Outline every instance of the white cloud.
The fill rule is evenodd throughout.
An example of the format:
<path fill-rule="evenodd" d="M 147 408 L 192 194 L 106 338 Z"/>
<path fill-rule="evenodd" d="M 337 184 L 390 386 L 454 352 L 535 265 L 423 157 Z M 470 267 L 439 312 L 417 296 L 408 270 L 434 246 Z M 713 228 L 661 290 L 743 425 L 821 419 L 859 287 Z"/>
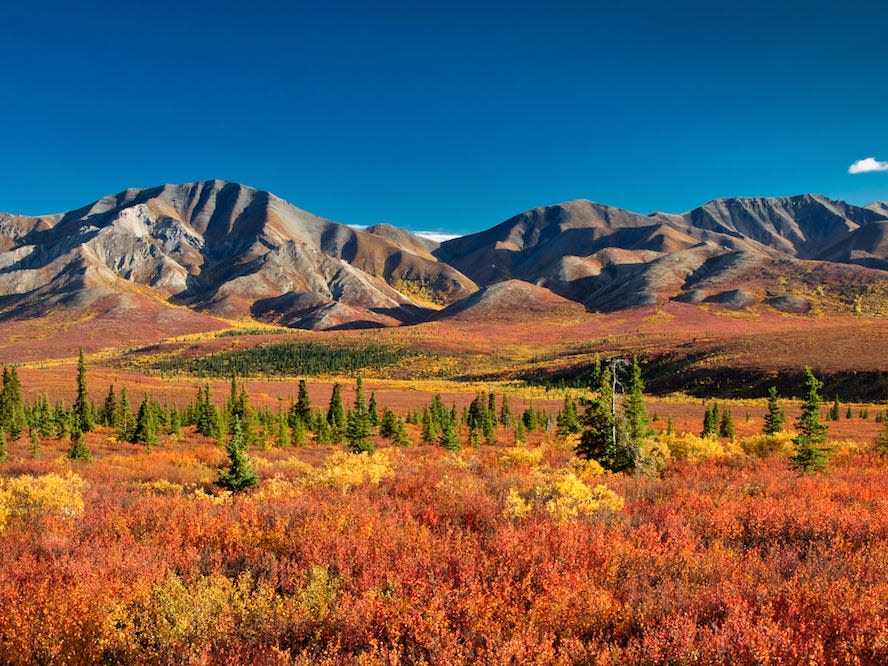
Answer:
<path fill-rule="evenodd" d="M 888 162 L 876 160 L 874 157 L 867 157 L 867 158 L 854 162 L 848 169 L 848 174 L 856 174 L 872 172 L 888 171 Z"/>
<path fill-rule="evenodd" d="M 359 230 L 363 230 L 369 227 L 367 226 L 369 225 L 351 224 L 347 224 L 348 227 Z"/>
<path fill-rule="evenodd" d="M 418 236 L 438 242 L 443 242 L 461 237 L 461 234 L 452 234 L 430 231 L 414 231 L 413 233 Z"/>

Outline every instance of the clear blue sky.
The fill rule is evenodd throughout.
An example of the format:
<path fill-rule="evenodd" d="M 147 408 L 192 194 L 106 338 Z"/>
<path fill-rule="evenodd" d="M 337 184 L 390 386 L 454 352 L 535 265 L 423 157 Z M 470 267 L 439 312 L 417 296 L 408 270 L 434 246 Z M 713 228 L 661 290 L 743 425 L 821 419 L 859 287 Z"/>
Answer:
<path fill-rule="evenodd" d="M 462 233 L 488 227 L 526 208 L 585 197 L 636 211 L 682 211 L 716 197 L 821 193 L 859 203 L 888 198 L 888 171 L 848 175 L 849 164 L 866 156 L 888 161 L 888 2 L 797 1 L 697 2 L 462 2 L 254 2 L 86 2 L 6 3 L 0 14 L 0 210 L 32 214 L 64 211 L 125 188 L 222 177 L 271 191 L 310 211 L 349 224 L 393 223 L 404 227 Z"/>

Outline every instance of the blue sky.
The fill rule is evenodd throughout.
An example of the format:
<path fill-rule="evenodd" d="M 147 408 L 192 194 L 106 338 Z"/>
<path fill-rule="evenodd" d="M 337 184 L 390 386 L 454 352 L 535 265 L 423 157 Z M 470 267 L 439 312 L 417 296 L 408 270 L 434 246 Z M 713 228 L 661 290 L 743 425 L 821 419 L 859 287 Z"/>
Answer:
<path fill-rule="evenodd" d="M 312 2 L 140 2 L 8 3 L 0 17 L 0 210 L 34 214 L 66 210 L 127 187 L 223 178 L 267 189 L 312 212 L 345 223 L 363 225 L 384 221 L 409 228 L 464 233 L 485 228 L 527 208 L 585 197 L 640 212 L 681 212 L 715 197 L 821 193 L 859 203 L 888 198 L 888 171 L 848 174 L 851 163 L 869 157 L 888 161 L 888 51 L 885 46 L 888 2 L 856 2 L 594 2 Z"/>

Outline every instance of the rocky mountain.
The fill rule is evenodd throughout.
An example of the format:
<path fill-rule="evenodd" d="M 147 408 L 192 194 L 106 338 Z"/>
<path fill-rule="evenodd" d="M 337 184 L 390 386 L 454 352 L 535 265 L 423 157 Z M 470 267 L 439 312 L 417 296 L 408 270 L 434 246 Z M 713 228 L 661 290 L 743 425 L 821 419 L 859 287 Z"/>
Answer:
<path fill-rule="evenodd" d="M 513 278 L 529 281 L 595 310 L 615 310 L 630 306 L 655 304 L 670 299 L 743 307 L 816 289 L 822 272 L 815 270 L 820 262 L 832 262 L 830 277 L 845 286 L 888 280 L 888 248 L 885 237 L 888 214 L 880 203 L 862 208 L 814 194 L 780 198 L 736 198 L 715 200 L 681 215 L 655 212 L 645 216 L 583 200 L 529 210 L 483 232 L 448 241 L 435 250 L 434 255 L 460 270 L 481 286 Z M 805 306 L 790 298 L 795 309 Z"/>
<path fill-rule="evenodd" d="M 316 329 L 411 324 L 431 318 L 508 318 L 522 312 L 572 313 L 588 310 L 613 310 L 674 300 L 736 308 L 764 303 L 786 312 L 804 312 L 811 308 L 811 295 L 831 290 L 839 301 L 850 305 L 879 282 L 888 285 L 888 203 L 860 207 L 814 195 L 774 198 L 717 199 L 683 214 L 654 213 L 643 215 L 583 200 L 529 210 L 484 231 L 440 244 L 384 223 L 360 230 L 315 216 L 267 192 L 220 180 L 123 191 L 67 213 L 33 217 L 0 214 L 0 318 L 37 316 L 63 308 L 90 312 L 111 301 L 129 313 L 150 302 L 151 308 L 176 307 L 223 318 L 251 317 L 288 326 Z"/>
<path fill-rule="evenodd" d="M 127 190 L 66 214 L 38 217 L 0 216 L 0 303 L 5 317 L 44 312 L 58 305 L 85 307 L 113 292 L 148 291 L 162 299 L 221 317 L 251 316 L 289 326 L 315 328 L 412 323 L 426 317 L 425 301 L 446 305 L 477 290 L 472 281 L 430 254 L 428 245 L 406 235 L 394 239 L 383 233 L 368 233 L 312 215 L 266 192 L 222 180 Z"/>

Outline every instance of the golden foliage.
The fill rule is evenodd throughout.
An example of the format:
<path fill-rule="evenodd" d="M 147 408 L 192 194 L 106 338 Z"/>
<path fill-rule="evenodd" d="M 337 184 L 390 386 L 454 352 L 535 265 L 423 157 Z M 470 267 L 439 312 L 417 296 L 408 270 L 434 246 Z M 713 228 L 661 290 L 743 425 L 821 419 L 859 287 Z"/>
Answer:
<path fill-rule="evenodd" d="M 501 466 L 506 467 L 530 467 L 539 465 L 542 459 L 544 451 L 543 447 L 533 448 L 529 448 L 522 446 L 512 446 L 504 449 L 498 454 L 498 461 Z"/>
<path fill-rule="evenodd" d="M 760 457 L 765 457 L 772 454 L 790 455 L 793 451 L 793 440 L 794 434 L 786 431 L 770 435 L 760 434 L 748 437 L 741 438 L 738 443 L 744 453 Z"/>
<path fill-rule="evenodd" d="M 85 506 L 82 494 L 88 486 L 85 480 L 73 473 L 63 476 L 53 473 L 39 476 L 24 475 L 0 481 L 0 529 L 13 525 L 23 526 L 46 518 L 50 518 L 64 522 L 70 522 L 78 518 L 83 514 Z"/>
<path fill-rule="evenodd" d="M 386 449 L 371 453 L 366 452 L 358 453 L 352 453 L 340 452 L 333 454 L 321 469 L 312 471 L 308 476 L 304 477 L 304 484 L 309 485 L 327 486 L 338 489 L 344 492 L 363 483 L 378 484 L 382 479 L 391 475 L 394 471 L 397 452 L 391 449 Z"/>
<path fill-rule="evenodd" d="M 733 455 L 741 454 L 742 450 L 736 443 L 729 441 L 722 442 L 719 438 L 712 436 L 702 437 L 689 433 L 683 433 L 679 435 L 669 435 L 664 433 L 659 435 L 656 439 L 668 448 L 669 456 L 674 459 L 684 459 L 693 462 L 698 462 L 722 458 Z"/>

